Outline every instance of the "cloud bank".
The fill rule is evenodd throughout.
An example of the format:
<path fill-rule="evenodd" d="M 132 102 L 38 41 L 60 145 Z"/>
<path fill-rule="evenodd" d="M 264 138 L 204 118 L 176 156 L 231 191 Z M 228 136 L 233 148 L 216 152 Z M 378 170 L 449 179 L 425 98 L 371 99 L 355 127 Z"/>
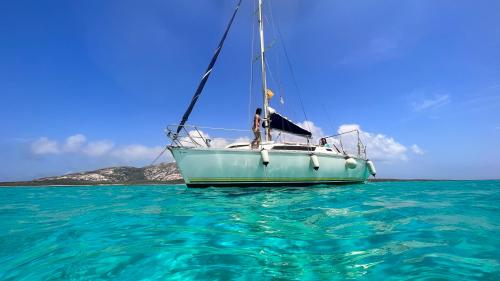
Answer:
<path fill-rule="evenodd" d="M 31 153 L 34 155 L 82 155 L 91 158 L 112 158 L 117 160 L 121 160 L 125 162 L 130 162 L 142 160 L 152 160 L 161 153 L 164 147 L 158 146 L 146 146 L 141 144 L 119 145 L 115 145 L 115 143 L 109 140 L 100 140 L 88 142 L 86 137 L 81 134 L 77 134 L 68 137 L 61 143 L 55 140 L 52 140 L 46 137 L 41 137 L 31 143 Z"/>
<path fill-rule="evenodd" d="M 41 137 L 32 143 L 31 148 L 32 153 L 35 154 L 39 155 L 44 154 L 56 154 L 60 153 L 60 151 L 58 143 L 45 137 Z"/>
<path fill-rule="evenodd" d="M 100 140 L 90 141 L 82 134 L 76 134 L 68 137 L 62 142 L 45 137 L 41 137 L 31 143 L 31 153 L 34 155 L 52 155 L 65 156 L 78 155 L 96 159 L 109 159 L 116 160 L 120 162 L 131 163 L 142 161 L 151 161 L 163 151 L 163 146 L 148 146 L 140 144 L 116 145 L 113 141 L 107 140 Z M 393 137 L 378 133 L 366 132 L 357 124 L 342 124 L 337 131 L 339 134 L 355 130 L 359 130 L 359 136 L 367 149 L 367 156 L 371 159 L 377 161 L 386 162 L 407 161 L 409 158 L 409 153 L 420 156 L 425 154 L 424 150 L 415 144 L 408 147 L 395 140 Z M 204 139 L 211 139 L 211 146 L 219 148 L 224 147 L 235 142 L 245 142 L 249 143 L 252 140 L 247 136 L 241 136 L 234 138 L 221 138 L 213 137 L 205 132 L 200 132 Z M 349 153 L 355 153 L 357 150 L 357 133 L 342 135 L 341 139 L 343 148 Z M 325 135 L 321 127 L 317 126 L 312 121 L 305 121 L 298 124 L 304 128 L 310 130 L 313 134 L 312 142 L 317 143 L 320 137 Z M 273 138 L 278 141 L 285 140 L 291 142 L 304 142 L 304 138 L 290 135 L 280 135 L 276 130 L 273 134 Z M 198 132 L 192 131 L 189 135 L 199 137 Z M 167 152 L 167 158 L 163 160 L 173 160 Z M 190 138 L 185 138 L 184 140 L 187 144 Z M 203 140 L 194 138 L 202 144 Z M 340 142 L 334 141 L 335 145 L 340 145 Z"/>
<path fill-rule="evenodd" d="M 395 138 L 382 134 L 363 131 L 359 124 L 344 124 L 339 127 L 338 133 L 344 133 L 355 130 L 358 130 L 360 135 L 361 140 L 365 145 L 367 149 L 367 156 L 372 160 L 385 162 L 406 161 L 408 160 L 408 148 L 394 139 Z M 352 150 L 353 150 L 357 142 L 357 136 L 354 134 L 350 134 L 342 137 L 343 144 Z"/>

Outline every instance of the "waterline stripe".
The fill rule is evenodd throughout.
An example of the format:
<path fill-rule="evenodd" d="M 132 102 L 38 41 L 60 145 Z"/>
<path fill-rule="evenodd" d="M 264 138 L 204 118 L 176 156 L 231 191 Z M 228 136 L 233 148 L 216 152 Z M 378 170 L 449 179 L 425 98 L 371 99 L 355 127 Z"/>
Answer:
<path fill-rule="evenodd" d="M 360 182 L 364 179 L 355 178 L 190 178 L 188 182 L 310 182 L 333 181 L 351 181 Z"/>

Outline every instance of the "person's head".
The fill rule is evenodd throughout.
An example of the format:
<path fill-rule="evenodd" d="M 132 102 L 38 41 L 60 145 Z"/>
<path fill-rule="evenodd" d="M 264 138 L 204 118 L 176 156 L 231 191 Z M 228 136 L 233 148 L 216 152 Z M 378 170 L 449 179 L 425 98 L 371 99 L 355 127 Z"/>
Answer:
<path fill-rule="evenodd" d="M 262 111 L 262 109 L 261 108 L 257 108 L 255 113 L 258 115 L 261 115 Z"/>
<path fill-rule="evenodd" d="M 320 141 L 320 145 L 322 145 L 322 146 L 326 144 L 327 142 L 325 138 L 321 138 Z"/>

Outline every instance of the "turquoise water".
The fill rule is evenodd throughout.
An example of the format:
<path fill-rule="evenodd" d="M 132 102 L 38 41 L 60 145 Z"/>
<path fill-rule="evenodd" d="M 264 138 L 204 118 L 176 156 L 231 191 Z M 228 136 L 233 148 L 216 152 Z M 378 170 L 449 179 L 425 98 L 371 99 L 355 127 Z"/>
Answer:
<path fill-rule="evenodd" d="M 454 280 L 500 280 L 500 181 L 459 181 L 455 182 L 414 182 L 374 183 L 336 187 L 294 188 L 263 188 L 189 189 L 182 185 L 170 186 L 117 186 L 0 188 L 0 280 L 204 280 L 338 280 L 353 279 L 376 280 L 424 280 L 431 279 Z"/>

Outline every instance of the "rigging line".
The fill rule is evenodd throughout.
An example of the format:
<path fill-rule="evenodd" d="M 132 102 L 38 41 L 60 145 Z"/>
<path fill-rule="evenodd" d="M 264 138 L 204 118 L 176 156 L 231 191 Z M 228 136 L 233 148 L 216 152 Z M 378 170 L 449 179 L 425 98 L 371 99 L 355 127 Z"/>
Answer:
<path fill-rule="evenodd" d="M 281 82 L 281 76 L 279 71 L 281 63 L 280 62 L 280 55 L 276 53 L 276 57 L 275 55 L 276 61 L 275 60 L 276 68 L 276 74 L 277 78 L 276 79 L 280 93 L 280 100 L 281 106 L 285 115 L 288 116 L 290 115 L 289 109 L 285 104 L 284 98 L 285 94 L 285 92 L 283 88 L 283 84 Z M 269 25 L 271 25 L 273 34 L 273 38 L 277 38 L 276 25 L 274 19 L 274 15 L 270 0 L 269 2 L 268 0 L 267 4 L 269 12 L 270 18 L 266 16 L 265 18 Z M 284 103 L 281 103 L 282 99 Z M 293 116 L 294 114 L 295 116 L 295 110 L 294 112 Z"/>
<path fill-rule="evenodd" d="M 274 46 L 276 39 L 276 30 L 275 26 L 272 12 L 270 4 L 269 7 L 270 15 L 271 15 L 270 19 L 266 16 L 268 15 L 264 15 L 264 18 L 267 23 L 272 26 L 272 30 L 273 36 L 272 35 L 273 40 L 271 44 L 270 43 L 269 48 L 271 48 Z M 279 74 L 279 68 L 277 65 L 276 71 L 277 75 L 277 79 L 273 79 L 274 81 L 278 86 L 281 92 L 281 86 Z M 275 54 L 274 52 L 275 56 L 277 62 L 279 59 L 279 57 L 276 52 Z M 276 66 L 276 61 L 275 64 Z"/>
<path fill-rule="evenodd" d="M 270 68 L 269 65 L 269 64 L 267 60 L 265 61 L 266 67 L 267 69 L 272 81 L 276 84 L 277 84 L 279 83 L 275 80 Z"/>
<path fill-rule="evenodd" d="M 268 70 L 269 75 L 271 78 L 271 79 L 273 82 L 274 83 L 279 85 L 279 82 L 278 84 L 276 80 L 275 80 L 270 67 L 269 66 L 267 59 L 265 62 L 267 70 Z M 282 120 L 282 127 L 284 124 L 284 120 Z"/>
<path fill-rule="evenodd" d="M 274 56 L 276 60 L 275 62 L 276 68 L 276 77 L 275 82 L 277 83 L 279 92 L 280 94 L 280 102 L 283 112 L 283 114 L 288 115 L 287 108 L 285 105 L 284 99 L 284 91 L 283 86 L 281 82 L 280 67 L 280 57 L 278 53 L 279 52 L 274 52 L 275 56 Z M 272 7 L 269 0 L 268 4 L 267 2 L 270 18 L 266 16 L 265 18 L 270 25 L 272 26 L 273 38 L 276 38 L 277 35 L 275 22 Z"/>
<path fill-rule="evenodd" d="M 241 4 L 242 0 L 239 0 L 226 29 L 209 64 L 204 75 L 195 92 L 190 103 L 181 120 L 180 124 L 177 129 L 175 134 L 178 135 L 184 126 L 188 119 L 196 103 L 199 98 L 208 79 L 211 73 L 219 55 L 233 22 Z M 176 138 L 176 136 L 173 137 Z"/>
<path fill-rule="evenodd" d="M 272 9 L 270 5 L 268 3 L 268 9 L 270 12 L 271 17 L 268 17 L 268 15 L 264 15 L 264 20 L 268 25 L 272 25 L 272 30 L 271 30 L 273 37 L 273 42 L 269 47 L 273 46 L 275 41 L 277 41 L 277 35 L 276 28 L 274 23 L 274 19 L 272 15 Z M 275 77 L 269 66 L 271 63 L 275 63 L 275 61 L 274 60 L 266 59 L 265 62 L 268 69 L 267 73 L 269 73 L 271 78 L 271 81 L 278 86 L 278 90 L 280 91 L 280 94 L 282 94 L 282 85 L 280 79 Z M 275 58 L 279 58 L 279 56 L 277 52 L 273 52 Z M 282 120 L 282 124 L 283 126 L 285 121 L 283 118 Z M 284 105 L 283 104 L 283 109 L 285 109 Z M 271 56 L 267 56 L 268 59 Z M 308 124 L 307 125 L 309 128 Z"/>
<path fill-rule="evenodd" d="M 255 25 L 256 21 L 252 20 L 253 23 L 252 26 L 252 37 L 251 48 L 250 69 L 250 78 L 249 93 L 248 108 L 248 112 L 249 124 L 252 124 L 252 116 L 251 112 L 252 102 L 252 96 L 254 80 L 254 63 L 253 58 L 255 55 Z M 255 5 L 255 1 L 253 1 L 254 5 L 253 11 L 255 11 L 256 7 Z M 252 19 L 255 17 L 255 13 L 253 13 L 252 18 Z"/>
<path fill-rule="evenodd" d="M 168 145 L 165 146 L 165 147 L 160 153 L 152 162 L 150 165 L 151 165 L 151 166 L 155 164 L 158 159 L 163 155 L 168 148 Z"/>
<path fill-rule="evenodd" d="M 295 88 L 296 88 L 302 110 L 305 118 L 306 124 L 309 130 L 310 132 L 311 130 L 309 122 L 305 109 L 302 98 L 299 86 L 298 85 L 294 70 L 291 63 L 283 38 L 281 31 L 278 24 L 276 24 L 277 29 L 279 38 L 283 49 L 287 64 L 290 71 Z"/>
<path fill-rule="evenodd" d="M 329 126 L 331 127 L 332 131 L 332 133 L 335 132 L 335 128 L 334 128 L 332 120 L 330 115 L 326 109 L 324 103 L 321 103 L 323 111 L 326 116 L 328 120 Z M 340 151 L 339 149 L 332 140 L 332 143 L 335 149 L 340 153 Z M 345 154 L 345 151 L 343 151 L 343 146 L 342 149 L 343 154 Z M 324 137 L 323 135 L 322 137 Z M 340 143 L 341 145 L 341 142 Z"/>
<path fill-rule="evenodd" d="M 321 103 L 322 108 L 328 120 L 328 122 L 332 130 L 332 134 L 335 131 L 332 120 L 330 115 L 326 109 L 324 103 Z"/>

